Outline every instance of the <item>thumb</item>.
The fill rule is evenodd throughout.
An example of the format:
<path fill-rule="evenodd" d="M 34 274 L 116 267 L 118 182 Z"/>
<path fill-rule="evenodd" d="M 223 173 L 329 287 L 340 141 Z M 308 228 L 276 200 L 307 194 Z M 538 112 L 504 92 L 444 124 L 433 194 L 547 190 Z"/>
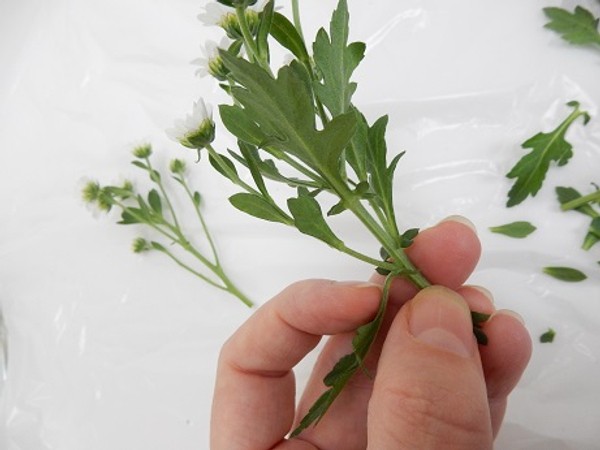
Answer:
<path fill-rule="evenodd" d="M 389 330 L 380 358 L 369 408 L 368 425 L 369 449 L 431 449 L 450 448 L 458 450 L 492 449 L 493 441 L 485 381 L 473 333 L 469 308 L 460 295 L 444 287 L 436 286 L 422 290 L 400 310 Z"/>

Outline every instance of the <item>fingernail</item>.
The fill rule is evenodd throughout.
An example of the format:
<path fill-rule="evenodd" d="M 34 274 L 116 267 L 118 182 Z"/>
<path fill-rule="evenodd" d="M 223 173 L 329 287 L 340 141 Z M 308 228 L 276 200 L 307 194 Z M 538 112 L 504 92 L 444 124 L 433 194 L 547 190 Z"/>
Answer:
<path fill-rule="evenodd" d="M 439 222 L 440 223 L 451 221 L 460 223 L 467 226 L 468 227 L 476 234 L 477 234 L 477 230 L 474 224 L 468 219 L 463 216 L 457 215 L 453 215 L 448 217 L 447 217 Z"/>
<path fill-rule="evenodd" d="M 412 300 L 409 321 L 409 331 L 419 342 L 466 357 L 472 355 L 474 348 L 474 341 L 470 311 L 466 303 L 458 294 L 445 288 L 435 286 L 422 291 Z"/>
<path fill-rule="evenodd" d="M 517 320 L 523 325 L 525 325 L 525 321 L 523 317 L 518 313 L 512 310 L 507 309 L 503 309 L 495 312 L 492 317 L 495 317 L 499 315 L 503 315 L 515 318 Z"/>
<path fill-rule="evenodd" d="M 361 281 L 337 281 L 334 283 L 340 286 L 356 288 L 360 289 L 363 288 L 370 288 L 375 287 L 381 290 L 383 289 L 381 285 L 379 284 L 369 282 Z"/>

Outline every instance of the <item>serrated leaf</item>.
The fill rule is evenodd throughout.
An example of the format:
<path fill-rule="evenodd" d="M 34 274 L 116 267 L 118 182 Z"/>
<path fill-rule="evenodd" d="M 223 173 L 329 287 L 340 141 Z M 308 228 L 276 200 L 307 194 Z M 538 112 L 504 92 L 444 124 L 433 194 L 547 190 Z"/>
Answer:
<path fill-rule="evenodd" d="M 343 248 L 343 243 L 334 233 L 324 219 L 321 208 L 317 200 L 312 196 L 308 192 L 305 188 L 298 188 L 298 197 L 288 199 L 288 207 L 294 219 L 294 223 L 297 229 L 301 232 L 316 238 L 335 248 Z"/>
<path fill-rule="evenodd" d="M 547 7 L 542 10 L 551 21 L 546 24 L 545 27 L 559 33 L 563 39 L 570 43 L 579 45 L 592 44 L 600 44 L 600 34 L 598 30 L 599 19 L 595 17 L 590 11 L 580 6 L 576 6 L 575 10 L 572 13 L 567 10 L 556 7 Z"/>
<path fill-rule="evenodd" d="M 322 79 L 322 83 L 315 83 L 314 89 L 318 97 L 334 117 L 347 112 L 350 106 L 352 96 L 356 88 L 356 83 L 350 82 L 350 77 L 364 56 L 365 44 L 361 42 L 348 44 L 349 32 L 349 14 L 346 0 L 340 0 L 336 9 L 332 15 L 329 35 L 323 28 L 318 31 L 313 47 L 314 60 Z"/>
<path fill-rule="evenodd" d="M 309 76 L 304 67 L 296 61 L 280 69 L 276 79 L 263 69 L 240 58 L 221 52 L 220 54 L 224 63 L 240 86 L 232 87 L 232 94 L 241 106 L 233 106 L 237 116 L 244 116 L 244 122 L 252 121 L 264 135 L 269 137 L 268 142 L 246 141 L 257 146 L 271 146 L 299 159 L 333 185 L 344 181 L 339 172 L 339 162 L 344 149 L 352 137 L 355 127 L 355 118 L 353 113 L 341 115 L 326 124 L 323 130 L 316 130 L 314 103 Z M 243 136 L 231 130 L 240 140 L 246 140 Z"/>
<path fill-rule="evenodd" d="M 531 148 L 531 152 L 522 157 L 506 176 L 510 179 L 516 179 L 508 194 L 507 207 L 515 206 L 530 196 L 535 196 L 541 187 L 551 163 L 555 162 L 559 166 L 565 165 L 572 156 L 572 145 L 565 140 L 565 135 L 571 125 L 578 117 L 583 116 L 586 123 L 589 118 L 588 113 L 580 110 L 578 102 L 570 102 L 570 106 L 574 106 L 574 111 L 554 130 L 548 133 L 541 132 L 521 144 L 524 149 Z"/>
<path fill-rule="evenodd" d="M 490 227 L 489 230 L 495 233 L 502 234 L 510 237 L 517 238 L 524 238 L 528 236 L 536 230 L 536 227 L 529 222 L 525 221 L 514 221 L 516 222 L 508 223 L 503 225 Z"/>
<path fill-rule="evenodd" d="M 148 194 L 148 203 L 154 212 L 161 216 L 162 216 L 162 203 L 161 198 L 158 192 L 154 189 L 152 189 Z"/>
<path fill-rule="evenodd" d="M 229 198 L 230 203 L 237 209 L 250 215 L 264 220 L 289 224 L 289 221 L 287 217 L 271 203 L 263 197 L 254 194 L 244 193 L 238 193 Z"/>
<path fill-rule="evenodd" d="M 312 406 L 307 413 L 301 420 L 297 428 L 291 433 L 291 437 L 294 437 L 310 426 L 315 425 L 319 422 L 347 383 L 359 368 L 364 368 L 363 361 L 376 337 L 384 317 L 387 306 L 390 285 L 395 275 L 391 274 L 385 280 L 382 294 L 382 298 L 378 312 L 375 318 L 370 322 L 358 328 L 357 333 L 352 342 L 353 346 L 353 352 L 344 356 L 336 363 L 331 371 L 325 376 L 324 381 L 325 386 L 329 387 Z"/>
<path fill-rule="evenodd" d="M 577 269 L 572 268 L 568 267 L 545 267 L 541 270 L 546 274 L 549 275 L 557 279 L 568 282 L 579 282 L 584 280 L 588 277 L 584 273 Z"/>

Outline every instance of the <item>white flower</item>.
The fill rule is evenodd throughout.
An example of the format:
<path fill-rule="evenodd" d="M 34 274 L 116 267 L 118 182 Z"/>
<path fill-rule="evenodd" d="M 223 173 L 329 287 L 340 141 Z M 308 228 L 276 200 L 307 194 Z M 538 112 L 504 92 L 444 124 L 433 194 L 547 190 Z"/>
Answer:
<path fill-rule="evenodd" d="M 204 13 L 198 14 L 197 18 L 206 26 L 220 26 L 221 21 L 226 15 L 231 14 L 235 15 L 232 9 L 227 7 L 226 6 L 216 2 L 211 2 L 206 5 L 204 9 Z"/>
<path fill-rule="evenodd" d="M 167 130 L 167 135 L 172 139 L 180 143 L 186 147 L 199 150 L 203 149 L 213 141 L 215 136 L 215 125 L 212 119 L 212 112 L 211 108 L 206 106 L 204 101 L 201 97 L 193 106 L 193 110 L 191 114 L 187 115 L 185 119 L 179 119 L 175 121 L 173 128 Z"/>
<path fill-rule="evenodd" d="M 200 58 L 195 59 L 191 63 L 198 66 L 198 68 L 195 73 L 197 76 L 204 77 L 207 75 L 211 75 L 221 81 L 225 81 L 228 71 L 223 65 L 222 60 L 219 54 L 219 49 L 226 49 L 229 44 L 229 40 L 224 36 L 218 44 L 211 40 L 207 40 L 202 50 L 203 54 Z"/>
<path fill-rule="evenodd" d="M 236 13 L 234 9 L 215 2 L 209 2 L 204 9 L 204 13 L 198 14 L 198 18 L 205 26 L 218 26 L 225 30 L 227 36 L 234 40 L 242 38 L 242 34 Z M 266 4 L 266 0 L 262 0 L 253 5 L 246 8 L 245 13 L 248 26 L 253 34 L 257 31 L 259 22 L 259 14 L 264 8 Z"/>

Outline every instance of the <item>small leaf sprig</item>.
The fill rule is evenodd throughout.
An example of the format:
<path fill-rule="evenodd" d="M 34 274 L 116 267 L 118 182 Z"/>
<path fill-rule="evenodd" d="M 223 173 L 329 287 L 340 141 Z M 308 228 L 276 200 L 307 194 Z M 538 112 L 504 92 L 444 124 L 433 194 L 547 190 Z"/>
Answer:
<path fill-rule="evenodd" d="M 588 123 L 590 119 L 589 113 L 580 109 L 580 104 L 576 101 L 571 101 L 566 104 L 574 109 L 568 117 L 553 130 L 549 132 L 540 132 L 527 140 L 521 145 L 525 149 L 532 149 L 529 153 L 523 156 L 507 174 L 507 178 L 516 179 L 508 194 L 507 207 L 511 207 L 520 203 L 529 196 L 535 196 L 542 186 L 548 170 L 553 162 L 560 166 L 565 166 L 573 155 L 572 146 L 564 137 L 575 120 L 582 116 L 584 125 Z"/>
<path fill-rule="evenodd" d="M 253 302 L 238 289 L 222 267 L 216 247 L 201 210 L 202 198 L 199 192 L 192 189 L 186 178 L 186 163 L 180 159 L 173 159 L 169 166 L 171 176 L 181 187 L 189 201 L 200 224 L 210 252 L 208 256 L 197 248 L 184 230 L 170 196 L 169 191 L 160 172 L 154 168 L 151 162 L 152 148 L 149 144 L 142 144 L 133 150 L 134 159 L 131 164 L 147 173 L 154 187 L 143 195 L 137 192 L 129 180 L 119 186 L 111 185 L 101 185 L 96 181 L 91 181 L 86 184 L 82 192 L 84 201 L 96 205 L 100 210 L 108 212 L 114 209 L 120 210 L 121 219 L 118 223 L 124 225 L 144 225 L 169 242 L 168 246 L 156 240 L 149 241 L 142 237 L 138 237 L 133 241 L 132 250 L 137 253 L 155 250 L 167 256 L 179 266 L 214 287 L 232 294 L 248 306 L 253 306 Z M 174 246 L 195 259 L 202 266 L 201 270 L 194 268 L 179 255 L 172 247 Z"/>
<path fill-rule="evenodd" d="M 598 29 L 600 18 L 595 17 L 590 11 L 583 7 L 578 5 L 573 12 L 557 7 L 548 7 L 543 9 L 544 13 L 551 20 L 544 26 L 554 31 L 561 35 L 562 39 L 574 45 L 593 45 L 595 48 L 600 49 L 600 33 Z"/>

